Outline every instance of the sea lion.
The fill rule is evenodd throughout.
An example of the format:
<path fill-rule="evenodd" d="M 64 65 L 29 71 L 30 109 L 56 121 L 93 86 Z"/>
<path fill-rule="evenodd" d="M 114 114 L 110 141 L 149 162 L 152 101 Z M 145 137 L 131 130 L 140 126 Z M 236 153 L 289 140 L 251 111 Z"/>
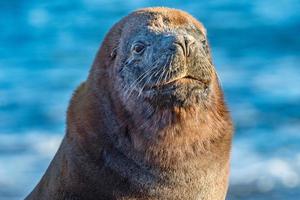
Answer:
<path fill-rule="evenodd" d="M 226 107 L 216 71 L 213 65 L 204 26 L 190 15 L 180 10 L 159 7 L 142 9 L 130 14 L 114 25 L 105 38 L 93 64 L 87 80 L 74 93 L 68 109 L 66 134 L 59 149 L 41 181 L 26 199 L 31 200 L 84 200 L 224 200 L 227 192 L 231 144 L 233 128 L 229 112 Z"/>

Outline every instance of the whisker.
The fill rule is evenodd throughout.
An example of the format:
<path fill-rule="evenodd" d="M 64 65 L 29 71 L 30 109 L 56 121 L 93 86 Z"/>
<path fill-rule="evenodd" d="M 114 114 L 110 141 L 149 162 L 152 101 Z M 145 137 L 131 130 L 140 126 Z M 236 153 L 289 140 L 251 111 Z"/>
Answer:
<path fill-rule="evenodd" d="M 136 89 L 136 86 L 143 80 L 147 77 L 147 74 L 148 70 L 145 72 L 137 79 L 128 87 L 128 95 L 125 95 L 128 97 L 125 99 L 129 99 L 130 96 L 134 89 Z M 151 71 L 150 69 L 149 71 Z"/>
<path fill-rule="evenodd" d="M 138 96 L 140 96 L 140 94 L 144 89 L 146 85 L 150 82 L 155 72 L 153 72 L 153 73 L 149 75 L 148 79 L 141 88 L 140 92 Z M 155 70 L 158 66 L 158 63 L 160 62 L 157 62 L 154 68 Z"/>
<path fill-rule="evenodd" d="M 164 81 L 166 84 L 167 80 L 167 79 L 169 72 L 172 70 L 168 69 L 170 70 L 166 70 L 166 75 L 165 73 Z M 170 60 L 171 56 L 168 56 L 168 58 L 166 62 L 166 64 L 168 64 Z M 170 66 L 171 68 L 171 65 Z"/>
<path fill-rule="evenodd" d="M 163 67 L 162 66 L 162 71 L 161 76 L 157 79 L 156 84 L 158 84 L 162 79 L 164 75 L 166 69 L 167 63 L 166 61 Z"/>
<path fill-rule="evenodd" d="M 129 98 L 134 89 L 136 89 L 136 86 L 143 80 L 147 77 L 148 73 L 155 69 L 158 66 L 154 67 L 152 66 L 154 66 L 158 63 L 157 62 L 153 63 L 153 65 L 149 67 L 150 68 L 143 73 L 128 87 L 128 91 L 127 91 L 124 93 L 130 92 L 124 96 L 127 96 L 126 99 L 130 99 Z"/>
<path fill-rule="evenodd" d="M 150 73 L 148 79 L 144 84 L 142 87 L 143 90 L 145 86 L 150 82 L 153 77 L 157 72 L 158 71 L 161 70 L 159 69 L 156 71 L 153 71 L 151 75 L 151 72 Z M 158 67 L 159 62 L 156 62 L 153 68 L 153 69 L 157 69 Z"/>
<path fill-rule="evenodd" d="M 148 73 L 148 71 L 152 70 L 151 66 L 150 68 L 140 75 L 137 79 L 133 81 L 129 87 L 130 88 L 131 87 L 139 81 L 139 79 L 140 79 Z"/>
<path fill-rule="evenodd" d="M 171 78 L 171 74 L 172 70 L 170 70 L 172 69 L 168 70 L 166 77 L 166 80 L 170 78 Z M 170 61 L 169 66 L 172 66 L 174 55 L 172 55 L 168 58 L 170 58 Z"/>

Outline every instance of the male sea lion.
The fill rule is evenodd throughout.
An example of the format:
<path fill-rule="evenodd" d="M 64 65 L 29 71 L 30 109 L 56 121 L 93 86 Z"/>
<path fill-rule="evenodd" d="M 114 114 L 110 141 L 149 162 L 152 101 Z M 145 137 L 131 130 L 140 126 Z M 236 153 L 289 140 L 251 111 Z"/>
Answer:
<path fill-rule="evenodd" d="M 77 90 L 73 96 L 68 111 L 66 134 L 59 149 L 41 181 L 26 199 L 31 200 L 61 200 L 65 199 L 90 200 L 224 200 L 227 192 L 232 131 L 231 119 L 224 102 L 223 95 L 211 57 L 203 25 L 186 13 L 178 10 L 166 8 L 146 8 L 134 12 L 117 23 L 108 33 L 97 55 L 87 80 Z"/>

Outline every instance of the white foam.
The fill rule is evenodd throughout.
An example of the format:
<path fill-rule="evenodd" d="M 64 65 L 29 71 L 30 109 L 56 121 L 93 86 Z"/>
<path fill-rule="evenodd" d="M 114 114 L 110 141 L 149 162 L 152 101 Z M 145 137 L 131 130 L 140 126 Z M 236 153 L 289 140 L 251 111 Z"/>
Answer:
<path fill-rule="evenodd" d="M 231 177 L 230 181 L 232 185 L 241 185 L 254 184 L 262 191 L 268 191 L 272 189 L 277 184 L 284 187 L 289 188 L 294 188 L 300 185 L 300 172 L 299 168 L 300 164 L 300 153 L 293 156 L 285 157 L 276 156 L 272 157 L 264 157 L 254 151 L 252 146 L 249 143 L 241 141 L 237 141 L 233 147 L 233 152 L 231 173 Z"/>
<path fill-rule="evenodd" d="M 0 133 L 0 144 L 1 148 L 0 155 L 0 186 L 3 188 L 7 188 L 8 192 L 10 191 L 19 191 L 21 194 L 11 194 L 16 196 L 21 195 L 27 195 L 30 191 L 39 180 L 49 164 L 52 158 L 57 150 L 60 143 L 62 139 L 62 135 L 37 132 L 30 132 L 22 135 L 16 134 L 6 134 Z M 17 148 L 21 147 L 21 149 Z"/>

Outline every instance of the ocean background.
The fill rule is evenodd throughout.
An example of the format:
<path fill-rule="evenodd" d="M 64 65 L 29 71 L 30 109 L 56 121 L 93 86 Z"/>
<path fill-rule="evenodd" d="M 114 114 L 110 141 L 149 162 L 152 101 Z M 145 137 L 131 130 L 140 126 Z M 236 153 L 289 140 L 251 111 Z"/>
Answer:
<path fill-rule="evenodd" d="M 192 0 L 188 1 L 170 0 L 133 0 L 129 1 L 119 0 L 98 1 L 94 0 L 61 0 L 43 1 L 1 0 L 0 5 L 0 200 L 14 200 L 23 199 L 36 185 L 52 159 L 64 135 L 66 111 L 69 100 L 74 90 L 86 78 L 95 55 L 104 36 L 112 25 L 130 12 L 141 7 L 156 6 L 165 6 L 177 8 L 187 11 L 204 23 L 207 29 L 215 65 L 220 76 L 226 99 L 232 114 L 235 126 L 235 134 L 232 155 L 232 162 L 230 186 L 227 200 L 300 200 L 300 25 L 300 2 L 296 0 L 222 0 L 206 1 Z"/>

